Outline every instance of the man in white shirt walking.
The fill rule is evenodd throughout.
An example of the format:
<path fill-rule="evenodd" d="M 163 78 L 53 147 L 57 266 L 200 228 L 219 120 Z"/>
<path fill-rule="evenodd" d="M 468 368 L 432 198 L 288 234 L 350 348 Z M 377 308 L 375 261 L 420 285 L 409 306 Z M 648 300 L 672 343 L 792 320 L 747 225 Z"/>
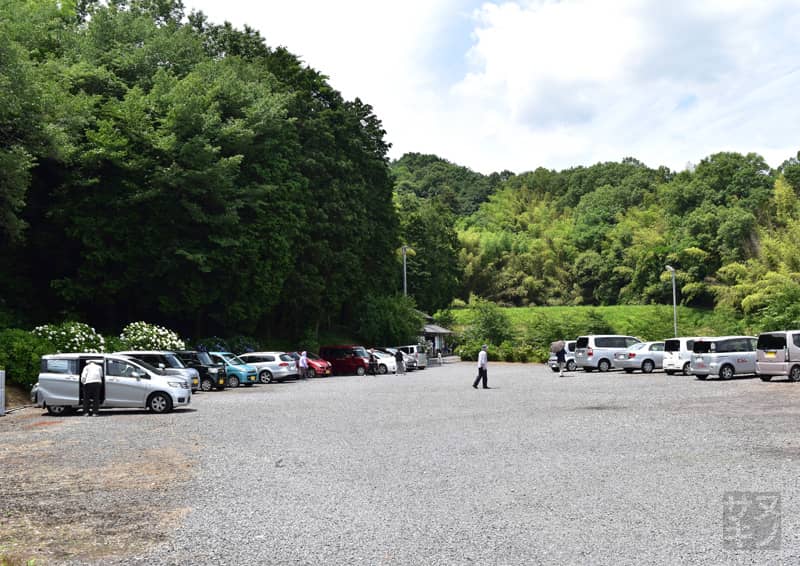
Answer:
<path fill-rule="evenodd" d="M 299 361 L 299 365 L 300 377 L 303 379 L 307 379 L 309 374 L 308 369 L 308 360 L 306 351 L 302 351 L 300 355 Z"/>
<path fill-rule="evenodd" d="M 85 416 L 98 416 L 103 375 L 103 371 L 99 360 L 88 360 L 81 374 L 81 382 L 83 386 L 83 410 Z"/>
<path fill-rule="evenodd" d="M 482 389 L 488 389 L 487 380 L 488 355 L 487 352 L 488 347 L 485 343 L 478 355 L 478 375 L 473 384 L 473 388 L 478 388 L 478 383 L 482 381 Z"/>

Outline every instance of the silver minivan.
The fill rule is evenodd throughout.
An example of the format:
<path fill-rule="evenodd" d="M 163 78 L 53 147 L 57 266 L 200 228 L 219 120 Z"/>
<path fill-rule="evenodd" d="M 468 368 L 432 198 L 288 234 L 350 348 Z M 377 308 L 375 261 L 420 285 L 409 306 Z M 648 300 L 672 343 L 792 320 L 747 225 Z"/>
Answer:
<path fill-rule="evenodd" d="M 756 350 L 756 372 L 763 381 L 769 381 L 774 376 L 786 376 L 792 381 L 800 381 L 800 330 L 768 332 L 758 335 Z"/>
<path fill-rule="evenodd" d="M 415 359 L 417 369 L 425 369 L 427 365 L 427 354 L 424 346 L 418 344 L 414 345 L 397 346 L 397 349 L 401 350 Z"/>
<path fill-rule="evenodd" d="M 80 381 L 81 372 L 89 359 L 100 361 L 103 369 L 103 386 L 101 390 L 101 408 L 147 408 L 156 413 L 166 413 L 176 407 L 191 404 L 191 389 L 186 379 L 176 375 L 168 375 L 162 370 L 144 363 L 121 356 L 102 354 L 79 353 L 43 355 L 37 383 L 31 393 L 32 400 L 38 407 L 43 407 L 51 414 L 60 415 L 82 406 L 83 398 L 83 387 Z"/>
<path fill-rule="evenodd" d="M 690 365 L 690 370 L 699 380 L 704 380 L 711 375 L 717 375 L 722 379 L 730 379 L 735 375 L 756 374 L 756 348 L 757 338 L 750 336 L 724 336 L 722 337 L 709 337 L 697 338 L 694 342 Z"/>
<path fill-rule="evenodd" d="M 197 391 L 200 387 L 199 380 L 199 373 L 196 369 L 187 367 L 175 353 L 171 351 L 140 351 L 122 351 L 114 352 L 115 355 L 120 355 L 140 361 L 164 370 L 166 374 L 174 375 L 178 375 L 185 378 L 189 382 L 193 392 Z"/>
<path fill-rule="evenodd" d="M 587 373 L 596 369 L 602 372 L 608 371 L 614 367 L 613 362 L 616 353 L 625 351 L 633 345 L 642 341 L 635 337 L 622 335 L 587 335 L 578 337 L 576 341 L 575 362 L 578 367 L 583 368 Z"/>
<path fill-rule="evenodd" d="M 663 368 L 666 374 L 673 375 L 676 373 L 682 373 L 685 375 L 690 375 L 690 367 L 693 344 L 697 337 L 679 337 L 665 340 L 664 354 L 663 359 Z"/>

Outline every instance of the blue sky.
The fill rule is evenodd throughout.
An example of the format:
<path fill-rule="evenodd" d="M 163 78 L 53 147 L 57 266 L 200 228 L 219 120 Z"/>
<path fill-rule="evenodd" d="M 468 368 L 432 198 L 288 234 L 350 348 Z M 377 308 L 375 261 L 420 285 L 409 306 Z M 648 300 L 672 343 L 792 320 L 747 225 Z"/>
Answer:
<path fill-rule="evenodd" d="M 455 0 L 339 0 L 254 1 L 250 0 L 183 0 L 188 10 L 201 9 L 215 22 L 229 21 L 239 27 L 247 24 L 261 32 L 270 46 L 283 45 L 321 72 L 348 98 L 358 97 L 372 105 L 385 127 L 393 159 L 409 151 L 432 153 L 485 173 L 507 169 L 519 173 L 541 166 L 558 169 L 633 156 L 653 167 L 665 165 L 677 171 L 717 151 L 757 152 L 774 167 L 800 150 L 800 105 L 796 101 L 800 83 L 800 0 L 606 0 L 459 1 Z"/>

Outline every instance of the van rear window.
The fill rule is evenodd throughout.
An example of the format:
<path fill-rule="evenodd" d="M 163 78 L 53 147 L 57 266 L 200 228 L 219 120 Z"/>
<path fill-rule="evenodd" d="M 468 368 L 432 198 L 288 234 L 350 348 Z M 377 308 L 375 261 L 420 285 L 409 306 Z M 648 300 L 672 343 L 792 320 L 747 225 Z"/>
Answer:
<path fill-rule="evenodd" d="M 576 347 L 579 348 L 585 348 L 588 346 L 589 338 L 587 337 L 579 337 L 576 342 Z"/>
<path fill-rule="evenodd" d="M 680 340 L 674 339 L 670 339 L 665 341 L 665 345 L 664 350 L 667 352 L 680 352 Z"/>
<path fill-rule="evenodd" d="M 786 348 L 786 338 L 785 334 L 762 334 L 758 336 L 757 347 L 760 350 L 780 350 Z"/>
<path fill-rule="evenodd" d="M 59 359 L 47 359 L 42 361 L 41 370 L 46 373 L 67 374 L 77 374 L 77 360 Z"/>
<path fill-rule="evenodd" d="M 700 354 L 712 352 L 716 352 L 716 343 L 711 341 L 696 341 L 693 346 L 693 352 Z"/>

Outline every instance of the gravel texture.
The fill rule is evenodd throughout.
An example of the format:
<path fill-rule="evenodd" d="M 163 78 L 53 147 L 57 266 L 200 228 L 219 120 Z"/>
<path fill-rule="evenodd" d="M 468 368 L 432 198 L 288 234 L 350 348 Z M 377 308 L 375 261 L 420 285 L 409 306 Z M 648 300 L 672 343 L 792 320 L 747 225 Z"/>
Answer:
<path fill-rule="evenodd" d="M 54 561 L 107 564 L 521 564 L 639 565 L 644 564 L 800 564 L 800 441 L 794 431 L 800 415 L 800 384 L 742 379 L 702 382 L 683 376 L 572 373 L 560 379 L 545 366 L 489 363 L 489 390 L 473 390 L 474 363 L 455 363 L 398 376 L 332 377 L 195 395 L 191 408 L 168 415 L 116 412 L 101 419 L 64 418 L 64 425 L 13 430 L 0 418 L 0 441 L 29 435 L 32 442 L 49 441 L 63 461 L 82 457 L 88 467 L 162 454 L 185 472 L 144 490 L 158 509 L 162 527 L 135 546 L 106 541 L 106 555 L 82 554 Z M 730 550 L 723 543 L 723 495 L 732 491 L 777 492 L 782 496 L 780 550 Z M 143 495 L 106 491 L 107 504 L 120 508 Z"/>

